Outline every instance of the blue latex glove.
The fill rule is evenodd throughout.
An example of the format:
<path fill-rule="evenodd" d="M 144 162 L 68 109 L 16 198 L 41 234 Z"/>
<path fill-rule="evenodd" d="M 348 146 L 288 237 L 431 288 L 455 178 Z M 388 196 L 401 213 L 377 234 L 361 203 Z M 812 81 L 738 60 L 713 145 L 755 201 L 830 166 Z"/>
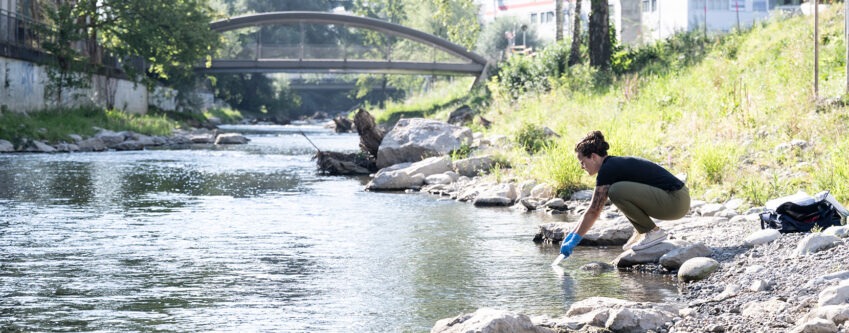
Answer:
<path fill-rule="evenodd" d="M 575 232 L 569 232 L 563 241 L 561 245 L 560 253 L 567 257 L 571 255 L 572 251 L 581 241 L 583 237 Z"/>

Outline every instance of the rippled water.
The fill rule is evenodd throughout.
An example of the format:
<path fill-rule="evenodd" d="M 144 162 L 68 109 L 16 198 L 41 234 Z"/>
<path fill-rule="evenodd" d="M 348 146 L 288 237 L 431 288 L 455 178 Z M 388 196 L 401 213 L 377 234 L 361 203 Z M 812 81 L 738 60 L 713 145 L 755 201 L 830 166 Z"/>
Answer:
<path fill-rule="evenodd" d="M 311 157 L 315 149 L 299 132 L 303 131 L 321 150 L 357 151 L 358 138 L 352 134 L 338 135 L 316 126 L 255 126 L 226 128 L 247 133 L 252 141 L 247 145 L 219 147 L 199 146 L 183 150 L 56 154 L 0 154 L 0 330 L 53 331 L 134 331 L 427 332 L 437 320 L 489 306 L 534 315 L 562 316 L 570 303 L 593 295 L 661 302 L 677 292 L 670 278 L 619 272 L 594 275 L 576 269 L 588 261 L 608 261 L 620 253 L 616 249 L 580 248 L 563 265 L 563 273 L 549 267 L 558 249 L 531 242 L 538 224 L 562 218 L 498 208 L 475 208 L 470 204 L 417 193 L 376 193 L 363 191 L 367 178 L 317 176 Z"/>

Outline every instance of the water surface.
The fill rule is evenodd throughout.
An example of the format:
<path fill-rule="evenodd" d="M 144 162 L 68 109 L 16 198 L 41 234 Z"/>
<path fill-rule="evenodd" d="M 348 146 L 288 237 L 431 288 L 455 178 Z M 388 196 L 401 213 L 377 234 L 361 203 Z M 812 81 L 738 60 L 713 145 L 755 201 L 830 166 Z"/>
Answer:
<path fill-rule="evenodd" d="M 572 302 L 597 295 L 644 301 L 664 301 L 677 293 L 672 278 L 619 272 L 594 275 L 577 269 L 588 261 L 609 261 L 621 252 L 614 248 L 578 248 L 559 273 L 548 266 L 558 253 L 555 247 L 535 244 L 532 239 L 540 224 L 565 218 L 537 213 L 523 213 L 504 208 L 482 208 L 425 194 L 364 192 L 367 177 L 334 177 L 318 175 L 311 157 L 316 150 L 301 131 L 321 150 L 358 151 L 356 134 L 335 134 L 319 126 L 240 126 L 226 129 L 245 132 L 252 141 L 246 145 L 217 147 L 201 145 L 182 150 L 55 154 L 0 154 L 0 328 L 33 331 L 162 331 L 185 332 L 230 331 L 321 332 L 428 332 L 437 320 L 488 307 L 536 315 L 561 316 Z"/>

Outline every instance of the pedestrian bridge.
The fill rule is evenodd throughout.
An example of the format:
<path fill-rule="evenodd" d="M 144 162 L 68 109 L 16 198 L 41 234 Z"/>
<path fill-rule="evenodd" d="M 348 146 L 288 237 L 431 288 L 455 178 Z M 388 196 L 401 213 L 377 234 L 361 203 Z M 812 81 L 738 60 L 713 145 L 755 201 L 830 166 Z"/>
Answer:
<path fill-rule="evenodd" d="M 371 18 L 322 12 L 272 12 L 240 16 L 212 22 L 210 28 L 223 34 L 225 41 L 217 59 L 212 59 L 210 66 L 196 68 L 201 73 L 263 73 L 286 72 L 342 73 L 385 73 L 463 75 L 477 76 L 479 81 L 483 76 L 487 63 L 486 59 L 442 38 L 403 26 Z"/>

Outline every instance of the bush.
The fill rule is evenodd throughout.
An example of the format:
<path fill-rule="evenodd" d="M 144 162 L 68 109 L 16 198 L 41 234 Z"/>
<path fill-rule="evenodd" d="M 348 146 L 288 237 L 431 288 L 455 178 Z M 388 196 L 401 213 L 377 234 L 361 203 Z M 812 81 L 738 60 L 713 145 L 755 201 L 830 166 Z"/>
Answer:
<path fill-rule="evenodd" d="M 550 145 L 551 141 L 548 137 L 544 129 L 544 128 L 525 123 L 516 135 L 515 140 L 522 148 L 530 154 L 534 154 L 541 151 Z"/>

